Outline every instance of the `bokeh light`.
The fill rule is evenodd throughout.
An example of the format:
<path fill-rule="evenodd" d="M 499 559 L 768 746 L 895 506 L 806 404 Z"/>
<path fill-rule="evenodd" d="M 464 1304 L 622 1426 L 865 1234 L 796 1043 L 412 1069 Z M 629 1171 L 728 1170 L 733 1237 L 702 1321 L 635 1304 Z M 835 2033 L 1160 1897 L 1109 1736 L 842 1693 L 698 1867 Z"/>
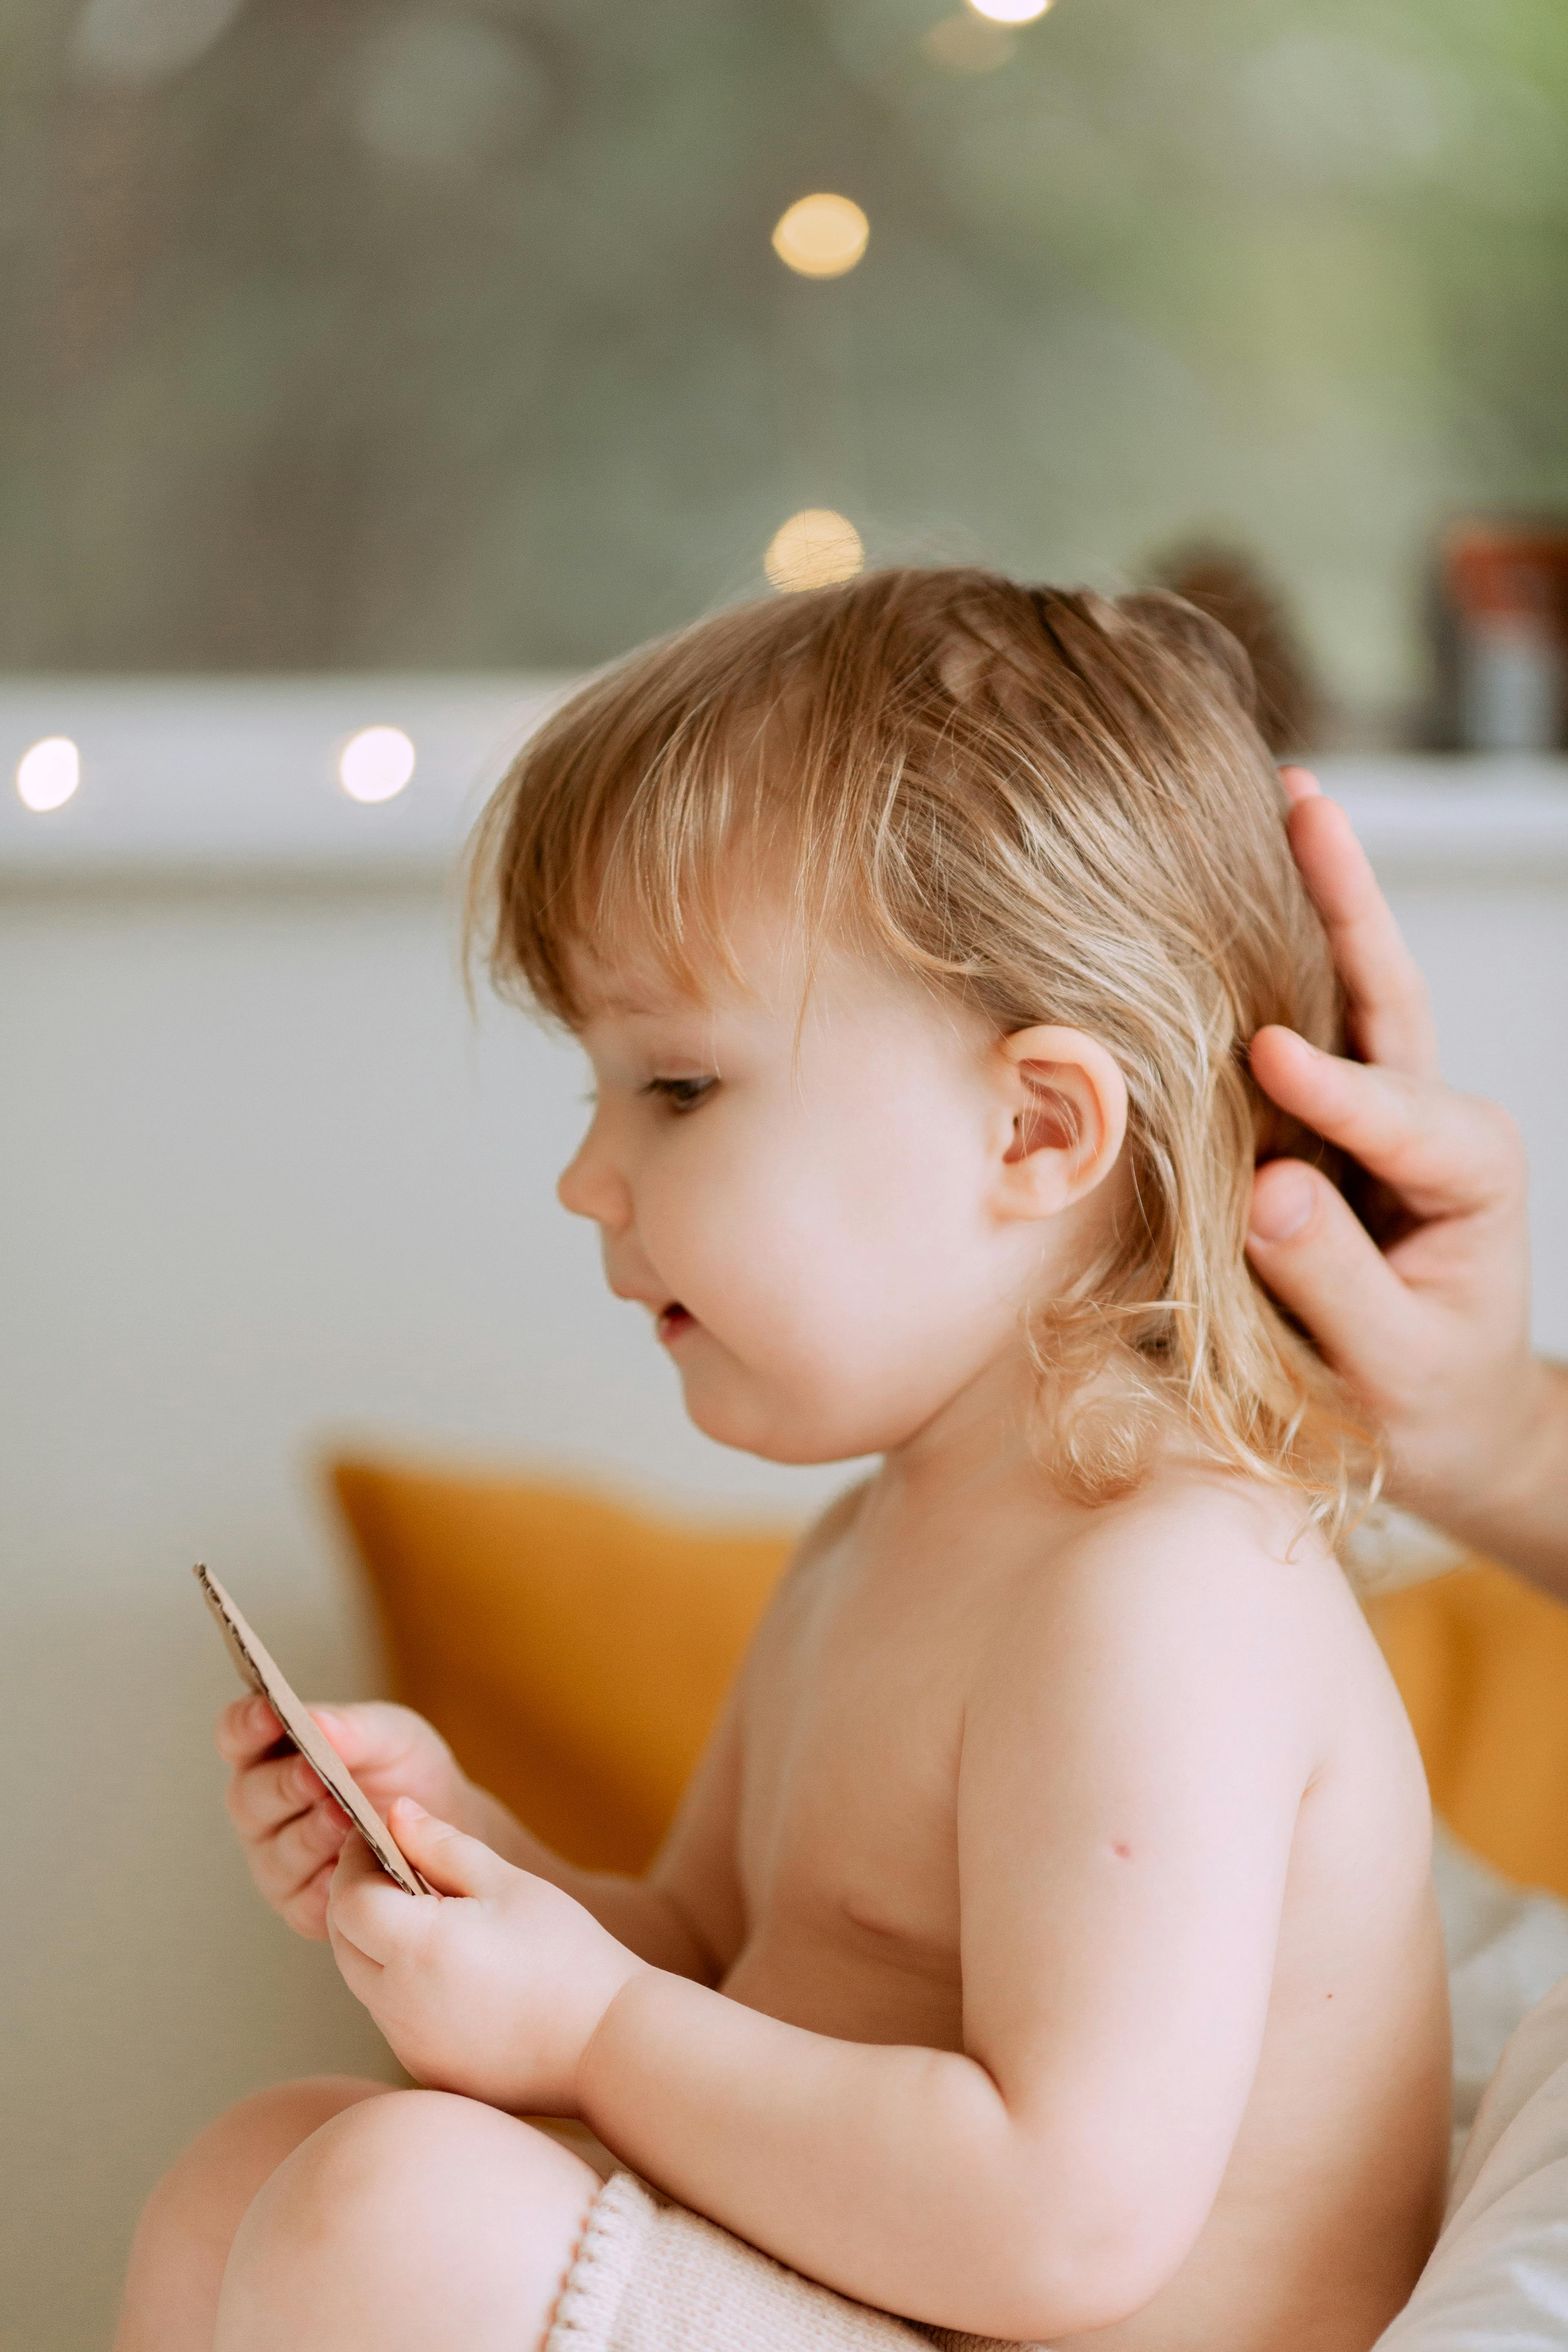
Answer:
<path fill-rule="evenodd" d="M 983 17 L 967 6 L 932 25 L 921 37 L 920 46 L 924 55 L 937 65 L 951 72 L 977 74 L 992 71 L 1007 63 L 1016 49 L 1014 37 L 1005 25 Z"/>
<path fill-rule="evenodd" d="M 75 794 L 80 782 L 80 758 L 77 745 L 68 738 L 56 737 L 37 741 L 22 757 L 16 771 L 16 790 L 25 805 L 37 813 L 45 813 L 60 807 Z"/>
<path fill-rule="evenodd" d="M 771 236 L 773 249 L 789 268 L 800 275 L 821 278 L 841 276 L 857 266 L 866 249 L 870 230 L 867 215 L 854 200 L 830 193 L 816 193 L 801 198 L 788 207 L 776 225 Z"/>
<path fill-rule="evenodd" d="M 994 23 L 1005 25 L 1019 25 L 1034 21 L 1048 11 L 1053 0 L 968 0 L 968 4 L 979 15 Z"/>
<path fill-rule="evenodd" d="M 389 726 L 374 726 L 357 732 L 345 746 L 339 760 L 339 774 L 344 789 L 356 801 L 369 803 L 389 800 L 404 789 L 414 772 L 416 753 L 411 739 L 401 730 Z"/>
<path fill-rule="evenodd" d="M 152 88 L 174 77 L 214 46 L 240 14 L 245 0 L 85 0 L 71 37 L 71 60 L 78 78 L 90 83 L 133 88 Z"/>
<path fill-rule="evenodd" d="M 803 591 L 832 584 L 855 577 L 864 566 L 864 547 L 858 533 L 848 519 L 831 509 L 806 509 L 795 514 L 780 527 L 768 546 L 763 565 L 770 583 L 782 592 Z"/>

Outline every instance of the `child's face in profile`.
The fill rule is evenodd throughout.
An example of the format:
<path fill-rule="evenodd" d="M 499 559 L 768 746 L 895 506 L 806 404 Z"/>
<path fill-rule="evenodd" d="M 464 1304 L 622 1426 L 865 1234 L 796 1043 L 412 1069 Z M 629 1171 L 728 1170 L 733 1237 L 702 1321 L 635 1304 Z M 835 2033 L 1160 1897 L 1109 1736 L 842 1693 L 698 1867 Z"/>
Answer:
<path fill-rule="evenodd" d="M 579 1034 L 596 1075 L 596 1106 L 590 1129 L 558 1186 L 564 1206 L 598 1223 L 611 1288 L 647 1307 L 681 1373 L 689 1416 L 714 1439 L 779 1461 L 818 1462 L 889 1451 L 907 1442 L 999 1358 L 1021 1355 L 1018 1310 L 1052 1249 L 1054 1225 L 1009 1213 L 1007 1164 L 1016 1139 L 1016 1073 L 983 1017 L 846 951 L 823 960 L 800 1021 L 804 964 L 784 925 L 758 910 L 732 933 L 746 987 L 724 982 L 701 1004 L 680 1000 L 644 976 L 583 962 L 586 1014 Z"/>

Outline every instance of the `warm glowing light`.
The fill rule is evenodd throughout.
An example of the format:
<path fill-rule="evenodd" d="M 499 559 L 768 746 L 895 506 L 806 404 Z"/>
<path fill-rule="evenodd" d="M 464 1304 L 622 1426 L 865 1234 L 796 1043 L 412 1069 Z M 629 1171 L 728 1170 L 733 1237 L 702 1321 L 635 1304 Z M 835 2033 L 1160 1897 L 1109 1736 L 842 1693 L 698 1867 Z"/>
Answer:
<path fill-rule="evenodd" d="M 16 790 L 25 805 L 35 812 L 45 813 L 60 807 L 75 794 L 80 782 L 80 758 L 77 745 L 66 737 L 47 738 L 32 746 L 20 759 L 16 772 Z"/>
<path fill-rule="evenodd" d="M 967 6 L 931 26 L 921 37 L 920 47 L 930 60 L 949 71 L 970 74 L 988 73 L 1005 64 L 1016 51 L 1015 37 L 1004 25 L 982 17 Z"/>
<path fill-rule="evenodd" d="M 1016 25 L 1031 22 L 1047 13 L 1053 0 L 968 0 L 968 4 L 979 15 L 997 24 Z"/>
<path fill-rule="evenodd" d="M 790 206 L 776 224 L 772 237 L 773 247 L 788 268 L 804 276 L 823 278 L 844 275 L 859 262 L 866 249 L 870 230 L 866 214 L 851 199 L 835 194 L 818 193 L 804 196 Z"/>
<path fill-rule="evenodd" d="M 416 762 L 416 748 L 408 736 L 396 727 L 374 726 L 356 733 L 345 746 L 339 760 L 339 773 L 345 792 L 361 803 L 377 803 L 390 799 L 404 789 L 412 776 Z"/>
<path fill-rule="evenodd" d="M 805 591 L 854 578 L 864 566 L 864 548 L 854 525 L 836 510 L 812 509 L 796 513 L 781 526 L 765 551 L 764 568 L 770 583 L 782 592 Z"/>

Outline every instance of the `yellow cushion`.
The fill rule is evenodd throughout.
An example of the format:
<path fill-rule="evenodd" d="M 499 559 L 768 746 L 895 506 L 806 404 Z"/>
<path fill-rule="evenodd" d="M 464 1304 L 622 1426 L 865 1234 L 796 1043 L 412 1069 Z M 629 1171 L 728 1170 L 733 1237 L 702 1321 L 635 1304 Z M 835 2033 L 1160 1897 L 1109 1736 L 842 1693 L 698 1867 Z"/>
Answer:
<path fill-rule="evenodd" d="M 790 1545 L 783 1532 L 718 1531 L 664 1520 L 568 1488 L 353 1458 L 333 1464 L 330 1475 L 378 1601 L 395 1691 L 444 1731 L 467 1770 L 567 1858 L 595 1866 L 637 1869 L 658 1844 Z M 1568 1895 L 1568 1611 L 1499 1567 L 1479 1559 L 1447 1576 L 1372 1602 L 1369 1613 L 1411 1715 L 1437 1808 L 1464 1843 L 1513 1878 Z"/>
<path fill-rule="evenodd" d="M 671 1523 L 582 1493 L 505 1477 L 343 1458 L 328 1474 L 376 1596 L 395 1694 L 438 1726 L 471 1778 L 498 1795 L 552 1848 L 580 1864 L 636 1871 L 651 1856 L 674 1809 L 791 1543 L 783 1531 L 717 1531 Z"/>
<path fill-rule="evenodd" d="M 1461 1840 L 1511 1878 L 1568 1896 L 1568 1610 L 1497 1564 L 1476 1559 L 1444 1577 L 1371 1602 L 1368 1612 L 1411 1715 L 1436 1809 Z"/>

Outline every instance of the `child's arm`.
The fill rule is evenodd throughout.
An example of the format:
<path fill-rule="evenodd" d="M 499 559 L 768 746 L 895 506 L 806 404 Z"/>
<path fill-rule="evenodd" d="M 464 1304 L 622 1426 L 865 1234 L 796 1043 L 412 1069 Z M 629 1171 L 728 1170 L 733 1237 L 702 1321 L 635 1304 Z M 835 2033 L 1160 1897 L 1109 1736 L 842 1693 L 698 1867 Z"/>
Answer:
<path fill-rule="evenodd" d="M 807 2273 L 868 2303 L 977 2333 L 1047 2339 L 1111 2323 L 1147 2303 L 1191 2251 L 1215 2197 L 1257 2069 L 1296 1813 L 1311 1773 L 1314 1652 L 1297 1605 L 1302 1575 L 1237 1536 L 1229 1513 L 1223 1524 L 1160 1530 L 1158 1547 L 1091 1539 L 1068 1567 L 1052 1564 L 1005 1631 L 967 1708 L 958 1796 L 964 2000 L 963 2052 L 850 2044 L 755 2013 L 717 1993 L 634 1964 L 531 1880 L 510 1879 L 436 1824 L 394 1818 L 395 1832 L 426 1874 L 479 1900 L 416 1903 L 355 1873 L 333 1893 L 334 1941 L 344 1973 L 419 2077 L 514 2106 L 573 2105 L 616 2153 L 658 2185 Z"/>
<path fill-rule="evenodd" d="M 492 1797 L 486 1797 L 497 1834 L 484 1840 L 508 1860 L 568 1893 L 629 1949 L 657 1968 L 711 1986 L 724 1974 L 742 1941 L 742 1909 L 736 1862 L 741 1751 L 738 1684 L 728 1699 L 681 1801 L 670 1830 L 644 1878 L 578 1869 L 553 1855 Z"/>

